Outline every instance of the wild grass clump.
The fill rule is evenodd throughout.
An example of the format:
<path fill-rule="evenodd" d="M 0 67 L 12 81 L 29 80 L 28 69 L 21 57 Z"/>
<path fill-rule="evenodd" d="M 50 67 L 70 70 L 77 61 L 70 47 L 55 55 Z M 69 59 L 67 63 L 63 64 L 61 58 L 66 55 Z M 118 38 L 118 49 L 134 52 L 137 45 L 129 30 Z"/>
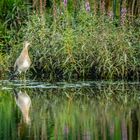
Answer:
<path fill-rule="evenodd" d="M 27 40 L 31 42 L 30 54 L 32 58 L 32 65 L 29 73 L 31 77 L 53 80 L 59 80 L 66 79 L 64 80 L 81 79 L 93 79 L 91 80 L 100 79 L 139 79 L 140 54 L 139 39 L 138 40 L 139 33 L 131 25 L 127 26 L 121 26 L 104 15 L 100 16 L 94 15 L 88 12 L 84 8 L 77 13 L 76 17 L 74 17 L 65 10 L 63 14 L 59 15 L 56 19 L 47 21 L 50 18 L 45 15 L 40 16 L 35 14 L 29 17 L 29 21 L 21 29 L 18 34 L 23 37 L 20 42 Z M 21 47 L 16 47 L 14 46 L 11 52 L 10 57 L 10 61 L 9 65 L 14 63 L 17 54 L 19 54 Z"/>

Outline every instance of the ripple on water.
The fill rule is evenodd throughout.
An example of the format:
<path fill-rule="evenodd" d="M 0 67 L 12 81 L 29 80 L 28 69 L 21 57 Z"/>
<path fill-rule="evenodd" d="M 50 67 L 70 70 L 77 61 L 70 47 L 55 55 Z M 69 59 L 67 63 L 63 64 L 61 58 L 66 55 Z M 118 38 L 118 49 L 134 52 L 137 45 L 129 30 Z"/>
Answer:
<path fill-rule="evenodd" d="M 58 82 L 54 83 L 40 82 L 32 80 L 28 80 L 25 82 L 17 80 L 11 81 L 6 80 L 2 80 L 1 82 L 0 80 L 0 85 L 2 88 L 0 89 L 7 90 L 12 89 L 12 87 L 21 88 L 33 88 L 31 89 L 35 88 L 50 89 L 63 88 L 61 89 L 65 88 L 63 89 L 70 88 L 75 88 L 92 87 L 103 87 L 109 85 L 127 85 L 127 84 L 131 86 L 135 85 L 139 86 L 139 82 L 128 82 L 120 81 L 116 82 L 104 81 L 84 81 L 72 82 L 74 83 L 70 82 L 69 83 L 67 82 Z"/>

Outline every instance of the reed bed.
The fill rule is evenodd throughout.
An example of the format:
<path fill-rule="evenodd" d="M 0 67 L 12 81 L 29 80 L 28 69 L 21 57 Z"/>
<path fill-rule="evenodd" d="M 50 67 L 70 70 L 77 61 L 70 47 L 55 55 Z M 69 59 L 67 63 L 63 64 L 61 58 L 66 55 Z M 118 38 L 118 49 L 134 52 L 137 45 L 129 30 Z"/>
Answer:
<path fill-rule="evenodd" d="M 40 10 L 41 14 L 33 13 L 28 17 L 28 19 L 16 34 L 16 41 L 11 41 L 13 46 L 10 51 L 10 53 L 5 54 L 5 58 L 4 61 L 1 59 L 1 79 L 7 76 L 13 68 L 14 63 L 22 48 L 22 44 L 18 42 L 22 42 L 28 40 L 31 44 L 30 53 L 32 60 L 32 65 L 27 75 L 31 78 L 40 78 L 44 80 L 68 80 L 81 79 L 83 80 L 90 79 L 94 80 L 99 79 L 110 79 L 115 80 L 120 79 L 135 80 L 139 80 L 139 76 L 140 72 L 139 68 L 140 62 L 140 47 L 139 49 L 140 43 L 139 37 L 140 33 L 138 26 L 139 26 L 139 19 L 137 19 L 137 27 L 127 23 L 127 19 L 120 21 L 116 18 L 116 20 L 106 14 L 96 14 L 89 11 L 92 9 L 88 3 L 85 7 L 85 3 L 81 3 L 79 11 L 73 12 L 69 12 L 74 9 L 66 6 L 69 3 L 60 3 L 59 5 L 54 1 L 53 5 L 53 9 L 50 14 L 47 13 Z M 122 13 L 122 18 L 125 18 L 125 13 Z M 0 53 L 0 57 L 2 57 L 2 53 Z"/>
<path fill-rule="evenodd" d="M 30 52 L 33 61 L 32 66 L 30 72 L 31 76 L 41 77 L 42 79 L 57 80 L 63 79 L 67 80 L 74 79 L 129 79 L 139 79 L 139 69 L 140 61 L 139 54 L 140 50 L 139 45 L 139 41 L 137 37 L 134 33 L 135 29 L 128 27 L 121 27 L 123 26 L 116 27 L 113 22 L 103 17 L 96 17 L 85 12 L 81 11 L 76 19 L 72 19 L 68 14 L 68 20 L 65 19 L 65 16 L 60 19 L 56 22 L 52 22 L 52 24 L 48 26 L 48 22 L 44 19 L 38 17 L 35 14 L 27 24 L 26 28 L 23 28 L 22 32 L 24 36 L 24 40 L 29 40 L 32 45 Z M 13 64 L 13 60 L 11 57 L 17 55 L 17 49 L 20 47 L 14 47 L 12 52 L 11 50 L 10 64 Z"/>

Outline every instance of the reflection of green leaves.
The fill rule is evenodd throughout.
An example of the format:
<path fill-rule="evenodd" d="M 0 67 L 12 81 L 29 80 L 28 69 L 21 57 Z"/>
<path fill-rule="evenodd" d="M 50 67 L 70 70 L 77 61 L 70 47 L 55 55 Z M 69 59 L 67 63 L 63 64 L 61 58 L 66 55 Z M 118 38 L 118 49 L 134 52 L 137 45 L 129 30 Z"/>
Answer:
<path fill-rule="evenodd" d="M 0 138 L 2 139 L 6 139 L 8 140 L 10 136 L 10 139 L 16 139 L 17 137 L 16 128 L 17 130 L 16 125 L 16 120 L 15 116 L 14 107 L 15 107 L 13 103 L 13 99 L 10 94 L 8 94 L 5 92 L 0 91 L 0 115 L 1 113 L 0 118 L 0 130 L 2 133 L 0 134 Z"/>
<path fill-rule="evenodd" d="M 36 104 L 39 111 L 33 110 L 32 115 L 34 116 L 34 120 L 37 124 L 33 124 L 37 131 L 41 130 L 45 132 L 44 136 L 48 135 L 53 137 L 57 136 L 57 139 L 61 139 L 65 136 L 71 139 L 75 139 L 79 136 L 82 140 L 82 136 L 89 136 L 93 139 L 102 139 L 104 138 L 121 139 L 122 135 L 121 135 L 123 130 L 121 128 L 122 117 L 126 114 L 125 123 L 127 124 L 129 119 L 131 119 L 129 113 L 130 109 L 138 103 L 137 100 L 135 103 L 135 98 L 132 98 L 128 95 L 132 94 L 137 94 L 134 88 L 130 88 L 125 85 L 118 84 L 107 84 L 108 86 L 97 87 L 101 90 L 89 89 L 91 88 L 81 89 L 64 89 L 48 90 L 47 93 L 41 94 L 40 98 L 34 96 L 33 108 L 36 108 Z M 123 105 L 124 98 L 127 98 L 130 102 Z M 36 125 L 38 124 L 37 120 L 41 117 L 39 116 L 43 116 L 41 120 L 40 125 Z M 68 95 L 74 97 L 71 99 L 68 98 Z M 109 91 L 113 95 L 108 95 Z M 96 96 L 101 97 L 96 100 Z M 56 93 L 61 93 L 61 97 L 59 94 Z M 94 94 L 93 98 L 90 97 Z M 131 126 L 128 131 L 131 130 Z M 119 103 L 116 102 L 116 98 L 117 100 Z M 42 112 L 47 109 L 47 111 Z M 47 122 L 44 120 L 47 119 Z M 90 96 L 89 98 L 88 100 L 88 96 Z"/>
<path fill-rule="evenodd" d="M 3 139 L 8 139 L 8 137 L 13 140 L 17 139 L 17 136 L 20 140 L 18 133 L 21 130 L 28 133 L 23 133 L 22 137 L 34 137 L 37 139 L 47 139 L 45 138 L 54 139 L 56 138 L 61 140 L 65 137 L 73 140 L 78 138 L 82 139 L 88 136 L 92 139 L 122 139 L 123 128 L 127 129 L 128 133 L 128 137 L 132 136 L 133 127 L 131 127 L 133 123 L 131 119 L 132 115 L 136 115 L 139 116 L 139 86 L 137 85 L 120 82 L 119 83 L 103 82 L 97 82 L 94 87 L 74 88 L 60 88 L 54 89 L 48 88 L 46 92 L 43 88 L 37 89 L 39 88 L 33 89 L 27 88 L 26 91 L 30 97 L 32 102 L 31 110 L 30 111 L 31 125 L 28 127 L 21 123 L 18 125 L 20 121 L 21 117 L 21 112 L 17 112 L 18 108 L 15 103 L 11 95 L 13 91 L 7 90 L 1 90 L 0 93 L 0 129 L 2 133 L 0 133 L 0 137 Z M 136 114 L 129 114 L 135 110 Z M 135 118 L 139 121 L 139 117 Z M 59 86 L 62 87 L 62 82 Z M 12 139 L 11 137 L 11 131 L 12 132 Z M 127 99 L 128 102 L 124 101 Z"/>

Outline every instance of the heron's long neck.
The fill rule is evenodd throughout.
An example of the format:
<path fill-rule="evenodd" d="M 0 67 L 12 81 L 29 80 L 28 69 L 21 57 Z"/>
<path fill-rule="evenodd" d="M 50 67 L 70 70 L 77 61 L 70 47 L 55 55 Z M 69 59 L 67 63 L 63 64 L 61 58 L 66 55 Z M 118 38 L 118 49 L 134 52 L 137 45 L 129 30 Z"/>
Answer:
<path fill-rule="evenodd" d="M 29 113 L 29 109 L 25 109 L 23 110 L 22 111 L 23 117 L 25 122 L 28 123 L 29 123 L 30 119 Z"/>
<path fill-rule="evenodd" d="M 24 57 L 28 57 L 29 56 L 28 51 L 28 47 L 25 46 L 22 51 L 23 58 Z"/>

